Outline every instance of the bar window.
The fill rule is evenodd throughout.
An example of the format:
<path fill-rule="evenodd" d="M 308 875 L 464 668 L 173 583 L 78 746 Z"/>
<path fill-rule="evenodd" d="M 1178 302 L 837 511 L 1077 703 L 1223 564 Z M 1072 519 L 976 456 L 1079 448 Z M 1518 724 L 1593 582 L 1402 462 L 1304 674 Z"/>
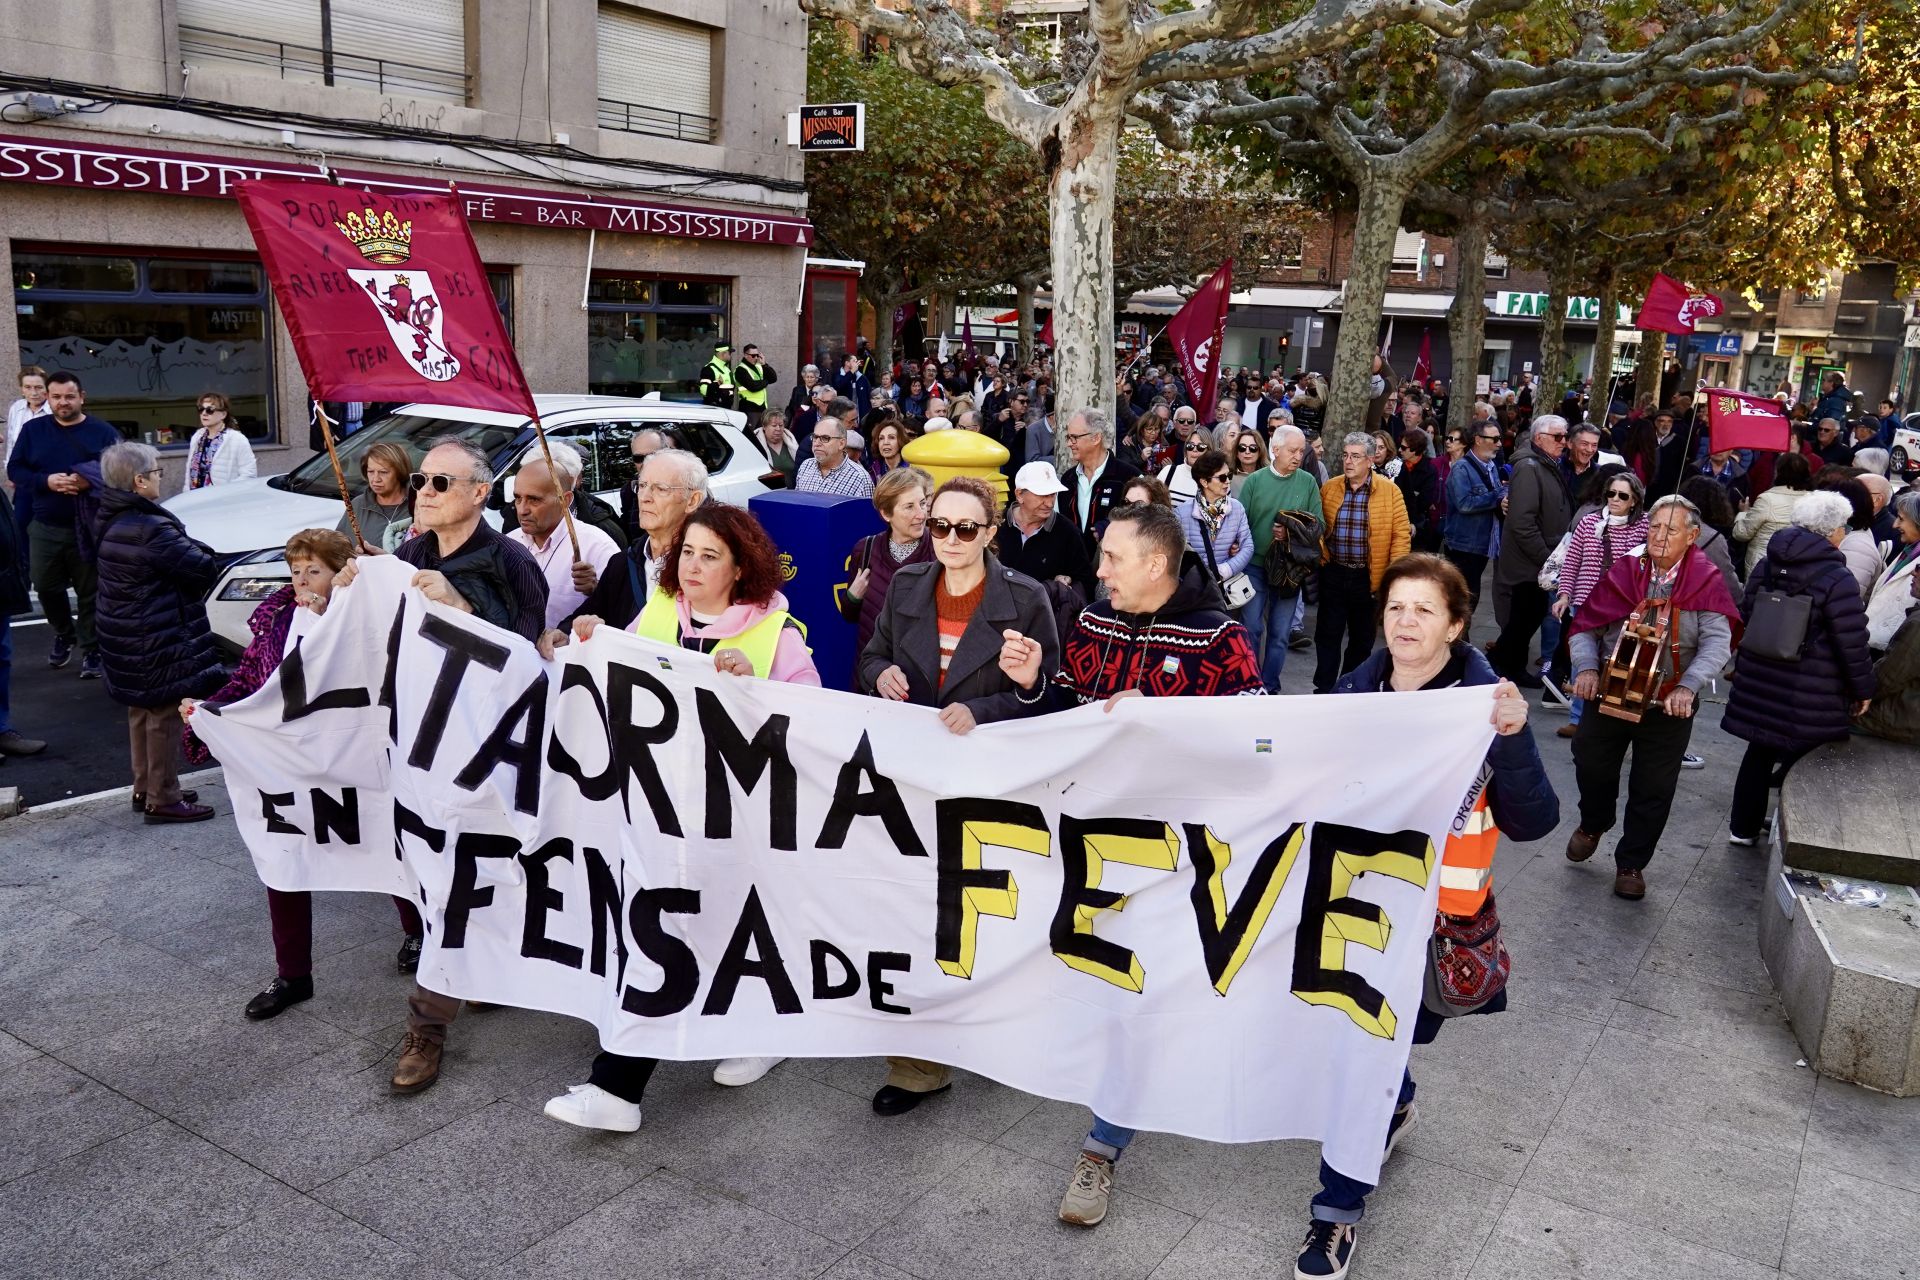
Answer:
<path fill-rule="evenodd" d="M 729 339 L 729 287 L 725 282 L 672 279 L 611 272 L 595 272 L 588 286 L 589 361 L 587 386 L 590 393 L 639 397 L 653 391 L 672 401 L 697 401 L 700 371 L 712 357 L 715 344 Z"/>

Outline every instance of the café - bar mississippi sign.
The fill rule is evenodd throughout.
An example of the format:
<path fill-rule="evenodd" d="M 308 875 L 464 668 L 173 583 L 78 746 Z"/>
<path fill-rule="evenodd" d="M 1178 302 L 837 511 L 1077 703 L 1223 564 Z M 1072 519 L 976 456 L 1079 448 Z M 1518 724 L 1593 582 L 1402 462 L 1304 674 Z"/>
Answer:
<path fill-rule="evenodd" d="M 238 182 L 267 178 L 312 178 L 323 176 L 314 166 L 266 162 L 204 154 L 167 152 L 0 134 L 0 181 L 107 191 L 232 199 Z M 458 186 L 469 221 L 624 232 L 683 238 L 728 240 L 771 245 L 812 245 L 812 228 L 804 219 L 518 188 L 462 182 Z M 330 171 L 344 187 L 394 192 L 444 192 L 446 184 L 399 175 L 338 169 Z"/>

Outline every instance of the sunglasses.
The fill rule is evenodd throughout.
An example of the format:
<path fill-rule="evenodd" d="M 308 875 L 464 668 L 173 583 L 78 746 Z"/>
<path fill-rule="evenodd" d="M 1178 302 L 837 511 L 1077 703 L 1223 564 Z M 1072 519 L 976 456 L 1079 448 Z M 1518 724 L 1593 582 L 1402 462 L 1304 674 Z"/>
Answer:
<path fill-rule="evenodd" d="M 936 540 L 945 540 L 950 534 L 958 537 L 962 543 L 969 543 L 975 540 L 985 526 L 979 522 L 969 521 L 954 522 L 941 518 L 933 518 L 928 521 L 928 528 Z"/>
<path fill-rule="evenodd" d="M 217 406 L 210 405 L 202 405 L 198 407 L 198 412 L 203 415 L 208 414 L 219 413 L 223 411 Z"/>
<path fill-rule="evenodd" d="M 471 477 L 456 477 L 441 473 L 413 472 L 408 479 L 410 490 L 419 493 L 431 486 L 434 492 L 445 495 L 454 484 L 474 483 Z"/>
<path fill-rule="evenodd" d="M 1249 454 L 1257 454 L 1259 448 L 1254 445 L 1239 445 L 1236 450 L 1238 453 Z"/>
<path fill-rule="evenodd" d="M 1625 501 L 1633 501 L 1634 495 L 1629 491 L 1611 491 L 1606 495 L 1610 499 L 1617 499 Z"/>
<path fill-rule="evenodd" d="M 1191 453 L 1201 453 L 1206 451 L 1206 445 L 1198 443 L 1191 443 L 1186 446 L 1186 452 Z"/>

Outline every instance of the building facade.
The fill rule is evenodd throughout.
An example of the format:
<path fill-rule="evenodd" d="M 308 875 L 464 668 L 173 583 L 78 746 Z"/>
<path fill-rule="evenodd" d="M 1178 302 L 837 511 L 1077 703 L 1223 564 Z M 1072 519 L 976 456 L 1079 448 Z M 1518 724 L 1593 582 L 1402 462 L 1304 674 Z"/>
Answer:
<path fill-rule="evenodd" d="M 0 0 L 0 104 L 0 255 L 15 301 L 0 325 L 0 344 L 23 363 L 71 370 L 85 381 L 89 410 L 163 449 L 177 473 L 199 395 L 226 394 L 268 473 L 284 469 L 307 453 L 311 397 L 232 191 L 245 179 L 303 177 L 341 188 L 458 190 L 522 366 L 535 391 L 686 396 L 717 342 L 758 343 L 788 381 L 811 230 L 806 220 L 802 159 L 787 143 L 786 117 L 806 96 L 805 19 L 796 6 L 772 0 L 172 0 L 136 5 L 101 0 Z"/>

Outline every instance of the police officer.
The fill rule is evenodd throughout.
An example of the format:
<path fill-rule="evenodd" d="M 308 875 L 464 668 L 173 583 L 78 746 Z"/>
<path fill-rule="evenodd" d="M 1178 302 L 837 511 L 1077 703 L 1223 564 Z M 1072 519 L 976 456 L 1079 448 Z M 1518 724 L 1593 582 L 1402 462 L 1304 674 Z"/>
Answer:
<path fill-rule="evenodd" d="M 730 361 L 731 345 L 725 341 L 715 345 L 713 356 L 703 369 L 699 386 L 702 403 L 713 406 L 729 408 L 733 407 L 734 393 L 733 376 Z"/>
<path fill-rule="evenodd" d="M 777 371 L 770 365 L 763 362 L 757 344 L 747 344 L 742 362 L 733 369 L 732 374 L 738 397 L 736 407 L 746 414 L 748 432 L 757 430 L 768 405 L 768 389 L 778 378 Z"/>

